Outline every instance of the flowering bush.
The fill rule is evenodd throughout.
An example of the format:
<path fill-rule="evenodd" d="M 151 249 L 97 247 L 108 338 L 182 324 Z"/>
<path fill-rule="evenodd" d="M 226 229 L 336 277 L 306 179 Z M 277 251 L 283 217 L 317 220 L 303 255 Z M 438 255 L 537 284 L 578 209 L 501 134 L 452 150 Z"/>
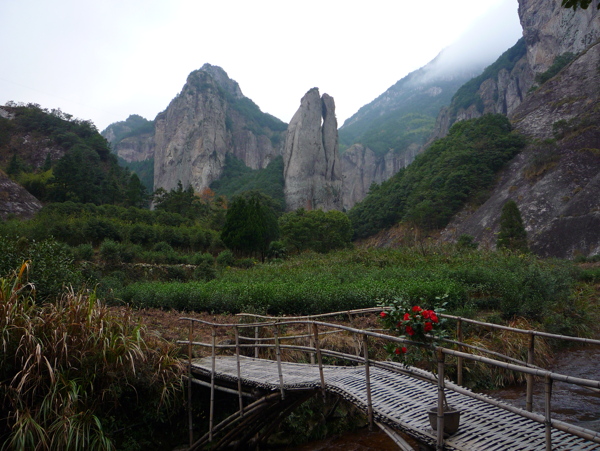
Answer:
<path fill-rule="evenodd" d="M 439 307 L 430 309 L 420 307 L 426 303 L 423 299 L 420 306 L 401 298 L 396 298 L 387 304 L 380 304 L 385 309 L 379 315 L 384 327 L 393 333 L 414 342 L 416 346 L 400 346 L 396 343 L 387 343 L 386 350 L 393 360 L 402 362 L 408 365 L 414 365 L 426 359 L 430 361 L 433 356 L 433 347 L 438 345 L 440 339 L 445 337 L 444 318 L 439 318 L 438 314 L 444 311 L 443 304 Z"/>

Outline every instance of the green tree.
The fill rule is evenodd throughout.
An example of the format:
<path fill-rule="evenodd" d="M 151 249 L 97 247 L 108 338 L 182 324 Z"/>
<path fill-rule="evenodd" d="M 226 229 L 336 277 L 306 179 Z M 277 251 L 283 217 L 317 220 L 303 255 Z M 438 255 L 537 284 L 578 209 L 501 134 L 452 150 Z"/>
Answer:
<path fill-rule="evenodd" d="M 503 206 L 500 219 L 500 229 L 497 240 L 497 249 L 506 249 L 523 252 L 528 252 L 527 236 L 519 209 L 515 201 L 509 200 Z"/>
<path fill-rule="evenodd" d="M 225 245 L 238 254 L 248 256 L 259 256 L 263 262 L 270 243 L 279 237 L 279 228 L 276 215 L 270 198 L 256 191 L 252 191 L 242 196 L 236 196 L 227 211 L 225 223 L 221 234 L 221 238 Z"/>
<path fill-rule="evenodd" d="M 149 196 L 146 187 L 142 183 L 137 175 L 138 174 L 133 173 L 130 178 L 127 187 L 126 193 L 127 205 L 140 208 L 144 208 L 148 206 Z"/>
<path fill-rule="evenodd" d="M 312 250 L 323 253 L 338 249 L 349 248 L 353 233 L 352 225 L 346 214 L 334 210 L 327 212 L 321 210 L 307 211 L 302 208 L 285 214 L 278 220 L 283 240 L 286 246 L 293 249 L 299 253 L 305 250 Z"/>
<path fill-rule="evenodd" d="M 172 213 L 177 213 L 191 219 L 196 219 L 207 214 L 208 210 L 208 206 L 200 201 L 200 199 L 196 196 L 193 188 L 191 185 L 184 189 L 180 180 L 176 188 L 168 192 L 162 188 L 157 189 L 154 193 L 154 201 L 156 209 Z"/>
<path fill-rule="evenodd" d="M 583 9 L 587 9 L 589 5 L 594 1 L 592 0 L 563 0 L 562 2 L 562 6 L 566 8 L 571 8 L 575 10 L 579 7 Z M 599 10 L 600 8 L 600 2 L 599 0 L 597 7 Z"/>

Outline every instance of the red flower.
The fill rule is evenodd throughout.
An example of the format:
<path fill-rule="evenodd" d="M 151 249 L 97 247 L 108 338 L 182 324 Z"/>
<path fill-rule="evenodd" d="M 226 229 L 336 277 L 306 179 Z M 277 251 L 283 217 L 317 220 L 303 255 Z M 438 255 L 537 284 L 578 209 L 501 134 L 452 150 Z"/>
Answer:
<path fill-rule="evenodd" d="M 423 318 L 426 319 L 430 319 L 431 315 L 433 312 L 430 310 L 424 310 L 422 313 Z"/>
<path fill-rule="evenodd" d="M 406 326 L 406 333 L 410 336 L 414 335 L 414 329 L 410 326 Z"/>
<path fill-rule="evenodd" d="M 413 306 L 412 311 L 415 312 L 421 312 L 422 310 L 422 308 L 418 306 Z"/>
<path fill-rule="evenodd" d="M 380 314 L 381 319 L 382 318 L 385 318 L 387 315 L 388 314 L 384 311 L 383 310 Z"/>
<path fill-rule="evenodd" d="M 427 332 L 431 331 L 433 328 L 433 326 L 431 322 L 425 322 L 424 327 L 424 331 Z"/>
<path fill-rule="evenodd" d="M 405 313 L 404 316 L 404 321 L 409 321 L 410 319 L 410 315 L 409 313 Z"/>
<path fill-rule="evenodd" d="M 394 354 L 400 355 L 398 354 L 403 354 L 407 352 L 407 348 L 405 347 L 401 347 L 403 348 L 396 348 L 394 352 L 396 353 Z"/>
<path fill-rule="evenodd" d="M 436 314 L 435 313 L 434 311 L 430 317 L 430 320 L 435 323 L 438 323 L 439 321 L 439 320 Z"/>

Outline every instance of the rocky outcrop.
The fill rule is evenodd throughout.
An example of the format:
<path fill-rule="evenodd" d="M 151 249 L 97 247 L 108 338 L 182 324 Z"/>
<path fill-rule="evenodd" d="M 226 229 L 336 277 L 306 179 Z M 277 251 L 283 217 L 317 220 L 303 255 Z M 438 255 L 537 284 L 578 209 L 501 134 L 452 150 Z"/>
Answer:
<path fill-rule="evenodd" d="M 475 101 L 469 106 L 456 105 L 456 97 L 450 107 L 441 111 L 433 137 L 428 143 L 435 139 L 445 136 L 453 123 L 463 120 L 472 119 L 488 113 L 497 113 L 511 116 L 516 109 L 524 100 L 532 88 L 537 86 L 535 76 L 546 71 L 554 62 L 557 57 L 566 53 L 578 54 L 600 39 L 600 11 L 592 6 L 586 10 L 579 8 L 575 10 L 561 7 L 561 0 L 519 0 L 519 15 L 523 30 L 523 41 L 507 52 L 495 64 L 497 69 L 492 71 L 493 65 L 484 72 L 487 78 L 475 79 L 477 94 Z M 522 45 L 522 52 L 517 46 Z M 519 53 L 524 53 L 517 59 Z M 512 64 L 506 64 L 512 60 Z"/>
<path fill-rule="evenodd" d="M 154 148 L 155 146 L 153 133 L 146 133 L 132 136 L 120 140 L 114 149 L 118 156 L 128 162 L 143 161 L 150 159 L 154 157 Z"/>
<path fill-rule="evenodd" d="M 344 209 L 348 210 L 365 197 L 373 183 L 380 184 L 395 174 L 401 169 L 409 165 L 415 158 L 421 146 L 414 143 L 407 147 L 404 152 L 398 153 L 391 151 L 381 156 L 376 155 L 371 149 L 360 144 L 354 144 L 341 155 L 341 161 L 343 177 L 343 203 Z"/>
<path fill-rule="evenodd" d="M 519 15 L 527 48 L 527 61 L 533 73 L 541 73 L 548 69 L 553 63 L 556 56 L 569 52 L 576 54 L 586 49 L 600 38 L 600 11 L 593 5 L 585 10 L 580 8 L 576 10 L 561 7 L 562 0 L 519 0 Z"/>
<path fill-rule="evenodd" d="M 30 219 L 42 208 L 42 204 L 24 188 L 13 181 L 0 170 L 0 218 L 4 220 L 10 217 L 15 217 L 21 219 Z"/>
<path fill-rule="evenodd" d="M 243 96 L 238 84 L 229 78 L 222 68 L 206 64 L 199 70 L 192 72 L 180 94 L 171 102 L 167 109 L 156 117 L 154 139 L 154 188 L 175 189 L 179 181 L 185 186 L 191 186 L 198 192 L 219 178 L 222 174 L 226 153 L 231 153 L 253 169 L 266 167 L 271 160 L 281 154 L 285 124 L 273 117 L 264 113 L 249 99 Z"/>
<path fill-rule="evenodd" d="M 468 234 L 489 247 L 494 247 L 499 226 L 499 218 L 502 205 L 511 198 L 519 206 L 528 235 L 530 248 L 539 255 L 568 258 L 578 255 L 596 255 L 600 253 L 600 129 L 600 71 L 600 42 L 582 53 L 577 59 L 533 93 L 513 112 L 512 116 L 516 129 L 533 139 L 532 144 L 512 161 L 503 173 L 489 200 L 474 211 L 465 211 L 454 219 L 444 232 L 445 239 L 455 239 L 462 234 Z"/>
<path fill-rule="evenodd" d="M 326 94 L 321 97 L 317 88 L 313 88 L 307 92 L 301 101 L 300 107 L 293 117 L 288 127 L 283 154 L 284 160 L 284 191 L 287 211 L 294 210 L 298 208 L 332 210 L 342 210 L 342 177 L 338 151 L 337 121 L 335 115 L 335 106 L 333 98 Z"/>

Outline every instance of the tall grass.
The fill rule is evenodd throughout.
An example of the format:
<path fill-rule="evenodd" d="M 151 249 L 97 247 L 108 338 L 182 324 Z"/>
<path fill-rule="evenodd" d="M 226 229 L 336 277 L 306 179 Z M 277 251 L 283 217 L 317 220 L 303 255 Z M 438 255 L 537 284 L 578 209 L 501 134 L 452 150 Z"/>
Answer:
<path fill-rule="evenodd" d="M 32 287 L 25 281 L 29 265 L 24 263 L 12 276 L 0 279 L 0 344 L 2 351 L 0 366 L 0 396 L 3 414 L 0 423 L 0 439 L 4 444 L 2 449 L 21 450 L 107 450 L 114 449 L 119 439 L 114 433 L 117 429 L 143 419 L 156 421 L 162 417 L 167 418 L 177 402 L 182 367 L 177 359 L 175 346 L 148 335 L 143 327 L 135 322 L 127 308 L 115 314 L 99 302 L 93 293 L 67 291 L 53 303 L 36 304 Z"/>

